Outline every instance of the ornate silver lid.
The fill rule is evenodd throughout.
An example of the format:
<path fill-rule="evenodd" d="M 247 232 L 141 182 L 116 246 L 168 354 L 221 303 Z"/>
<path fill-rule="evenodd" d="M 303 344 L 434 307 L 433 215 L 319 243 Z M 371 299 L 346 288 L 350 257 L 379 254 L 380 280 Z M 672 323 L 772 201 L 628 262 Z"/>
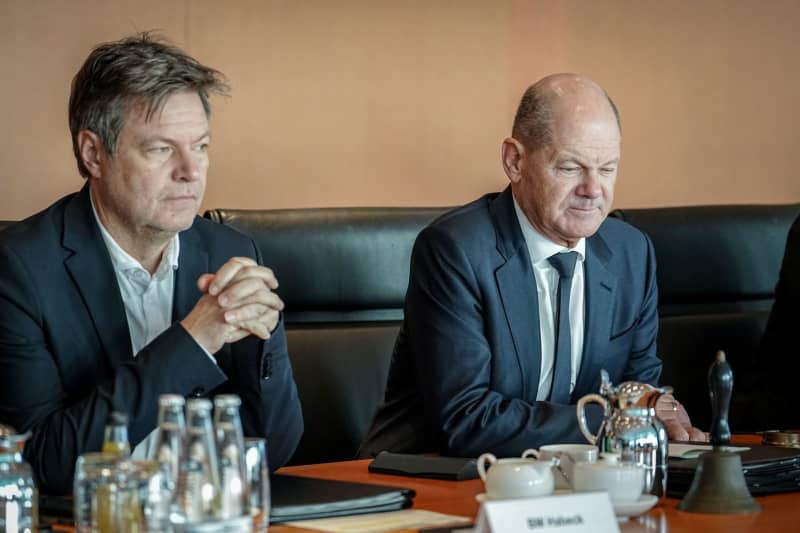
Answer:
<path fill-rule="evenodd" d="M 601 372 L 601 383 L 600 394 L 609 399 L 614 407 L 621 409 L 625 409 L 633 407 L 648 408 L 654 408 L 656 401 L 660 395 L 673 393 L 673 389 L 669 386 L 659 387 L 655 387 L 649 384 L 631 381 L 624 382 L 615 387 L 611 382 L 607 372 L 604 368 Z"/>

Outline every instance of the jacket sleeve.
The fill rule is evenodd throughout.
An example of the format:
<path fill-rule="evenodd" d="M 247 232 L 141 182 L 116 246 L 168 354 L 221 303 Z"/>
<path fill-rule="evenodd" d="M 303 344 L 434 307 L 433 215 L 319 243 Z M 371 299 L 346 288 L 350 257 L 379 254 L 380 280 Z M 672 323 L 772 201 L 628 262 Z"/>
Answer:
<path fill-rule="evenodd" d="M 264 437 L 267 445 L 269 466 L 273 471 L 286 464 L 292 456 L 303 433 L 303 416 L 288 354 L 283 320 L 281 320 L 266 342 L 252 336 L 238 342 L 229 350 L 218 354 L 218 360 L 229 379 L 213 393 L 233 393 L 239 395 L 242 400 L 241 417 L 245 436 Z"/>
<path fill-rule="evenodd" d="M 751 380 L 743 380 L 745 393 L 740 396 L 745 399 L 751 398 L 756 407 L 736 409 L 737 396 L 735 387 L 732 409 L 733 413 L 759 413 L 749 419 L 737 420 L 737 426 L 755 429 L 793 428 L 800 426 L 800 415 L 795 408 L 796 402 L 794 391 L 800 367 L 795 330 L 800 322 L 800 216 L 790 228 L 775 293 L 775 300 L 768 318 Z"/>
<path fill-rule="evenodd" d="M 524 449 L 550 442 L 586 442 L 577 427 L 575 406 L 558 404 L 543 401 L 529 402 L 519 398 L 507 396 L 492 388 L 492 373 L 500 370 L 494 365 L 491 345 L 487 336 L 504 333 L 488 330 L 484 318 L 482 287 L 464 250 L 449 236 L 434 226 L 425 230 L 417 240 L 412 256 L 410 281 L 406 299 L 405 315 L 416 380 L 419 385 L 431 430 L 440 437 L 439 452 L 461 456 L 474 456 L 487 451 L 506 456 L 517 455 Z M 590 406 L 587 412 L 592 429 L 598 428 L 601 417 L 599 406 Z M 501 371 L 520 371 L 517 367 Z"/>
<path fill-rule="evenodd" d="M 3 266 L 3 274 L 0 278 L 0 419 L 21 432 L 31 431 L 32 435 L 25 447 L 24 456 L 31 465 L 41 492 L 61 494 L 71 492 L 75 461 L 81 453 L 100 450 L 105 423 L 111 410 L 121 410 L 130 414 L 129 437 L 133 446 L 143 439 L 156 425 L 158 395 L 167 392 L 187 395 L 198 390 L 212 390 L 226 378 L 179 324 L 173 325 L 140 351 L 136 359 L 116 368 L 95 369 L 95 375 L 82 377 L 83 382 L 64 383 L 63 375 L 66 370 L 53 354 L 48 330 L 57 317 L 44 317 L 40 301 L 48 295 L 39 294 L 24 265 L 10 249 L 0 246 L 0 262 Z M 76 345 L 75 353 L 69 356 L 73 363 L 95 355 L 81 352 Z M 106 361 L 97 360 L 94 366 L 107 365 Z"/>
<path fill-rule="evenodd" d="M 242 400 L 241 416 L 245 436 L 262 437 L 266 440 L 270 470 L 275 470 L 286 464 L 292 456 L 303 433 L 303 416 L 289 356 L 284 322 L 282 317 L 268 339 L 263 341 L 252 335 L 235 343 L 217 354 L 218 363 L 229 379 L 217 391 L 238 394 Z M 255 257 L 259 264 L 263 264 L 258 248 L 251 242 Z"/>
<path fill-rule="evenodd" d="M 658 298 L 655 251 L 651 240 L 647 235 L 642 233 L 646 244 L 644 279 L 642 283 L 644 289 L 637 319 L 632 334 L 631 348 L 622 381 L 637 381 L 658 386 L 663 365 L 657 354 L 657 338 L 659 327 L 658 304 Z"/>
<path fill-rule="evenodd" d="M 63 319 L 48 315 L 42 302 L 49 296 L 42 293 L 23 262 L 7 247 L 0 247 L 0 263 L 4 272 L 0 279 L 0 421 L 11 425 L 19 431 L 32 431 L 23 453 L 32 466 L 39 488 L 45 493 L 61 494 L 71 492 L 75 461 L 81 453 L 100 450 L 105 423 L 111 410 L 121 410 L 129 414 L 129 439 L 134 447 L 157 426 L 158 399 L 159 394 L 206 395 L 227 389 L 244 397 L 243 419 L 251 434 L 264 435 L 269 438 L 271 465 L 275 468 L 283 464 L 291 455 L 302 431 L 302 419 L 286 350 L 285 335 L 281 324 L 267 343 L 250 336 L 216 354 L 219 364 L 215 364 L 177 321 L 141 350 L 135 359 L 112 369 L 90 323 L 80 324 L 83 331 L 64 331 Z M 242 357 L 237 365 L 226 364 L 225 355 L 234 352 Z M 243 367 L 254 370 L 245 379 L 240 376 Z M 251 390 L 257 390 L 257 401 L 252 400 Z M 59 337 L 59 348 L 55 348 L 54 335 Z M 270 379 L 260 378 L 268 372 Z M 226 374 L 231 371 L 236 381 Z"/>

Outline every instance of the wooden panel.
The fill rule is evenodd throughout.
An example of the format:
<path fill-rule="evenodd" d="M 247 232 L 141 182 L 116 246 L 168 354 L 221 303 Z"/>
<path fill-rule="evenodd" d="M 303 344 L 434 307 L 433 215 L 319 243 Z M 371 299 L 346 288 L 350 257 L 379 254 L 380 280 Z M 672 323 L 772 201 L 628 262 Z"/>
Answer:
<path fill-rule="evenodd" d="M 800 201 L 800 182 L 793 164 L 798 134 L 792 123 L 800 76 L 794 64 L 800 48 L 794 29 L 800 18 L 800 4 L 787 0 L 706 1 L 676 0 L 670 2 L 550 0 L 411 0 L 407 2 L 243 0 L 225 3 L 209 0 L 75 0 L 71 2 L 8 0 L 0 3 L 0 113 L 6 120 L 0 134 L 0 211 L 6 219 L 22 218 L 83 184 L 75 169 L 65 117 L 70 79 L 93 44 L 144 29 L 159 28 L 201 60 L 226 72 L 234 88 L 231 100 L 216 100 L 210 182 L 204 207 L 276 208 L 281 207 L 370 205 L 454 205 L 506 184 L 499 162 L 499 143 L 509 130 L 520 94 L 530 82 L 550 72 L 574 70 L 587 73 L 607 88 L 622 109 L 625 134 L 617 207 L 636 207 L 712 203 Z"/>

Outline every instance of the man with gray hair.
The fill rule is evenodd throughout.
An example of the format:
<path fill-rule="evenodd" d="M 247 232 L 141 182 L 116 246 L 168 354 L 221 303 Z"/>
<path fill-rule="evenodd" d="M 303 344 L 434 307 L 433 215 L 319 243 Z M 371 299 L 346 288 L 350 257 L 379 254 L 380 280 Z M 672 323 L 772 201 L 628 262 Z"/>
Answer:
<path fill-rule="evenodd" d="M 486 451 L 505 456 L 518 456 L 524 449 L 552 443 L 586 442 L 578 429 L 575 402 L 583 395 L 600 391 L 601 368 L 607 370 L 614 383 L 631 380 L 656 384 L 662 365 L 656 354 L 657 298 L 654 249 L 647 235 L 619 220 L 608 219 L 620 157 L 621 131 L 617 108 L 599 85 L 579 74 L 556 74 L 542 79 L 527 90 L 518 108 L 511 135 L 502 142 L 501 163 L 511 184 L 503 193 L 490 194 L 441 217 L 421 232 L 414 246 L 402 328 L 397 339 L 385 395 L 360 453 L 363 457 L 385 450 L 400 452 L 435 452 L 459 456 L 475 456 Z M 681 404 L 667 396 L 656 407 L 673 439 L 704 439 L 703 433 L 693 429 Z M 597 409 L 590 413 L 591 424 L 597 429 L 603 414 Z"/>
<path fill-rule="evenodd" d="M 197 217 L 205 187 L 209 158 L 209 94 L 228 92 L 222 73 L 202 65 L 179 49 L 146 33 L 95 47 L 73 80 L 69 106 L 69 122 L 78 169 L 87 182 L 81 190 L 0 233 L 0 421 L 32 434 L 24 452 L 43 492 L 69 493 L 77 456 L 101 448 L 104 426 L 111 411 L 127 412 L 134 458 L 148 456 L 157 419 L 159 395 L 167 393 L 194 396 L 236 393 L 242 398 L 241 414 L 245 435 L 267 437 L 270 467 L 278 468 L 290 458 L 302 434 L 302 415 L 288 355 L 276 277 L 262 264 L 253 240 L 231 229 Z"/>

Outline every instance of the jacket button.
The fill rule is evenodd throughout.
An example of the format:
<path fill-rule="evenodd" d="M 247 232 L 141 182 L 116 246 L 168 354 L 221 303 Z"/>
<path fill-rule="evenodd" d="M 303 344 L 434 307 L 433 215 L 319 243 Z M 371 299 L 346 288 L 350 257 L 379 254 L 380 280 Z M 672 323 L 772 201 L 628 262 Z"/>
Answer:
<path fill-rule="evenodd" d="M 205 392 L 205 388 L 197 386 L 199 387 L 195 387 L 189 394 L 188 397 L 193 398 L 198 398 L 202 397 Z"/>

